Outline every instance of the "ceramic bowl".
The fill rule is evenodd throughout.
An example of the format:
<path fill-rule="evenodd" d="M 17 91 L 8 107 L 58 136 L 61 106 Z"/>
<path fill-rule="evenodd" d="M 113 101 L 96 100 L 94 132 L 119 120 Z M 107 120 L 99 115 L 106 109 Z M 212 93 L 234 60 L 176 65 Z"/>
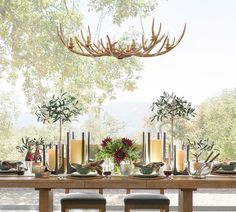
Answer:
<path fill-rule="evenodd" d="M 77 166 L 77 169 L 76 169 L 79 174 L 88 174 L 90 171 L 90 169 L 85 167 L 79 166 Z"/>
<path fill-rule="evenodd" d="M 35 177 L 38 178 L 49 178 L 50 174 L 50 172 L 43 172 L 41 173 L 35 173 Z"/>
<path fill-rule="evenodd" d="M 32 169 L 32 173 L 41 173 L 45 171 L 45 166 L 33 166 Z"/>
<path fill-rule="evenodd" d="M 226 165 L 222 165 L 222 169 L 226 171 L 231 171 L 235 169 L 235 165 L 231 164 L 224 164 Z"/>
<path fill-rule="evenodd" d="M 144 174 L 152 174 L 153 170 L 153 168 L 149 167 L 141 167 L 140 170 L 141 173 Z"/>

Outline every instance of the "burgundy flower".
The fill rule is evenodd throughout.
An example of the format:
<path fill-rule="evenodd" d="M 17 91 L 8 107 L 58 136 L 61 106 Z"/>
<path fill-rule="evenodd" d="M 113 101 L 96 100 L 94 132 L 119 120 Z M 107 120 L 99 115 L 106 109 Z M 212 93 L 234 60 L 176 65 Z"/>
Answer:
<path fill-rule="evenodd" d="M 125 159 L 126 156 L 125 151 L 124 153 L 122 149 L 120 149 L 118 150 L 114 153 L 114 158 L 118 163 Z"/>
<path fill-rule="evenodd" d="M 104 139 L 103 138 L 101 146 L 103 147 L 103 148 L 107 146 L 107 142 L 108 143 L 112 141 L 112 138 L 108 137 Z"/>
<path fill-rule="evenodd" d="M 126 145 L 128 147 L 132 147 L 133 145 L 133 141 L 127 138 L 122 138 L 122 143 Z"/>

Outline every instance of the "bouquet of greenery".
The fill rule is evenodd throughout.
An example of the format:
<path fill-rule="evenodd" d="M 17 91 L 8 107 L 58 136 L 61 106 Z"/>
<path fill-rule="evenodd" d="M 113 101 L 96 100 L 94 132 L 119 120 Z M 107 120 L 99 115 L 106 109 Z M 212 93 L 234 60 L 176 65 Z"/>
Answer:
<path fill-rule="evenodd" d="M 133 141 L 127 138 L 115 138 L 113 139 L 109 137 L 103 139 L 101 144 L 101 148 L 98 152 L 96 156 L 98 160 L 105 159 L 111 159 L 114 163 L 116 165 L 120 165 L 121 162 L 125 160 L 129 161 L 133 161 L 137 160 L 140 156 L 140 152 Z"/>

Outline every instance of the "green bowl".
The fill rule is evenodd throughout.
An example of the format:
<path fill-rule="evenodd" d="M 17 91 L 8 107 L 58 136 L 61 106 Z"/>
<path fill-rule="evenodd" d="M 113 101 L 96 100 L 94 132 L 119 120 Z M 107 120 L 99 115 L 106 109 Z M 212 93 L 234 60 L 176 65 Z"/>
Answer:
<path fill-rule="evenodd" d="M 141 173 L 144 174 L 152 174 L 153 170 L 153 168 L 149 167 L 141 167 L 140 170 Z"/>
<path fill-rule="evenodd" d="M 80 174 L 88 174 L 90 171 L 90 169 L 85 167 L 79 166 L 77 166 L 77 172 Z"/>
<path fill-rule="evenodd" d="M 231 164 L 227 165 L 222 165 L 222 169 L 226 171 L 231 171 L 235 169 L 235 165 Z"/>

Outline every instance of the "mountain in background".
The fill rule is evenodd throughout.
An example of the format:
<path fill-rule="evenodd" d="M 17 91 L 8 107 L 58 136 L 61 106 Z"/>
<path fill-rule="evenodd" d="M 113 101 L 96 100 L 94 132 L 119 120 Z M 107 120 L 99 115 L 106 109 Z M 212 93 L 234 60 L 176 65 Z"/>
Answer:
<path fill-rule="evenodd" d="M 143 126 L 144 117 L 149 116 L 151 109 L 150 110 L 151 103 L 145 102 L 113 102 L 102 107 L 104 113 L 107 113 L 112 116 L 119 121 L 123 123 L 125 123 L 125 131 L 127 135 L 130 135 L 142 130 Z M 34 115 L 27 113 L 21 113 L 16 124 L 17 127 L 26 127 L 30 125 L 41 126 L 42 126 L 42 123 L 38 122 L 37 119 L 36 115 Z M 88 116 L 79 116 L 79 121 L 81 125 L 86 121 L 87 117 Z"/>

